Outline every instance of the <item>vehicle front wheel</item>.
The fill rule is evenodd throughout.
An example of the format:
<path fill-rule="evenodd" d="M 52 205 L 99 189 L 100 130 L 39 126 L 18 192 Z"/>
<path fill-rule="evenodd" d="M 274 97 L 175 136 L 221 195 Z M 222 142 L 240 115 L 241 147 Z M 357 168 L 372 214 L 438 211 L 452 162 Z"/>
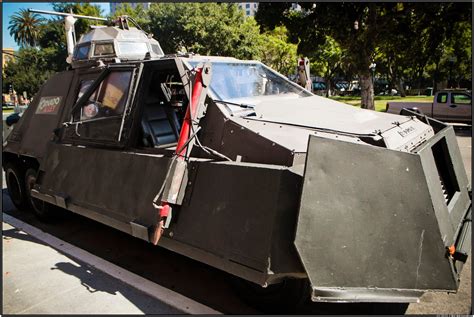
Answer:
<path fill-rule="evenodd" d="M 27 209 L 28 205 L 28 199 L 26 195 L 25 185 L 24 180 L 23 173 L 23 169 L 16 164 L 12 163 L 7 163 L 5 167 L 5 178 L 9 195 L 11 200 L 18 210 L 23 210 Z"/>
<path fill-rule="evenodd" d="M 33 168 L 29 168 L 25 174 L 25 182 L 26 194 L 28 202 L 34 213 L 40 220 L 45 221 L 49 221 L 55 218 L 55 210 L 54 206 L 42 200 L 35 198 L 31 195 L 31 191 L 33 188 L 36 182 L 37 171 Z"/>

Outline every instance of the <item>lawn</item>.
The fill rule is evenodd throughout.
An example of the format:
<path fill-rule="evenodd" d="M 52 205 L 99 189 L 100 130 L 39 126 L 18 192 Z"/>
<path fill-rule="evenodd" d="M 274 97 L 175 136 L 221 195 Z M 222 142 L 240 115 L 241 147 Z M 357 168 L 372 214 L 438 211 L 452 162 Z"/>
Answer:
<path fill-rule="evenodd" d="M 428 96 L 423 95 L 419 96 L 409 96 L 405 97 L 395 96 L 375 96 L 375 111 L 385 111 L 386 107 L 386 103 L 390 101 L 411 102 L 433 102 L 433 96 Z M 360 106 L 360 102 L 361 98 L 354 96 L 332 96 L 331 99 L 346 103 L 355 106 Z"/>

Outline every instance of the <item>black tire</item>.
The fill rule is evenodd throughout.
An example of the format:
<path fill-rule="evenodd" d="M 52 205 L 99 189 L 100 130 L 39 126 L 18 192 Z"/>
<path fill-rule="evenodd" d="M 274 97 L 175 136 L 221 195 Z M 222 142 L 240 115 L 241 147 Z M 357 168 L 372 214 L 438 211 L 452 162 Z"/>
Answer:
<path fill-rule="evenodd" d="M 31 196 L 31 190 L 36 182 L 37 170 L 33 168 L 29 168 L 25 173 L 25 186 L 27 199 L 29 205 L 33 211 L 36 217 L 42 221 L 48 222 L 55 219 L 57 214 L 56 211 L 55 206 L 48 203 L 39 199 L 35 198 Z"/>
<path fill-rule="evenodd" d="M 278 313 L 278 314 L 294 312 L 296 308 L 304 303 L 310 297 L 310 290 L 309 281 L 306 279 L 288 279 L 281 282 L 281 283 L 270 285 L 264 288 L 259 285 L 255 284 L 239 278 L 233 278 L 233 286 L 239 296 L 248 304 L 264 313 Z"/>
<path fill-rule="evenodd" d="M 28 200 L 26 193 L 24 179 L 24 170 L 18 165 L 11 162 L 6 164 L 5 169 L 5 178 L 9 195 L 11 200 L 18 210 L 24 211 L 29 207 Z"/>

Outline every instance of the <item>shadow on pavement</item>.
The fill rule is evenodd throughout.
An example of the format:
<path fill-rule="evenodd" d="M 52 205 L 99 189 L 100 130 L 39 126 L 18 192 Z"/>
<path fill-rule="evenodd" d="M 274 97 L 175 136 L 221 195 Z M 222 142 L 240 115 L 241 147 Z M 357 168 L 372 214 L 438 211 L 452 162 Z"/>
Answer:
<path fill-rule="evenodd" d="M 82 286 L 90 293 L 103 292 L 107 293 L 111 295 L 116 295 L 120 294 L 129 301 L 142 312 L 146 314 L 182 314 L 182 312 L 122 282 L 86 264 L 74 259 L 73 261 L 79 265 L 76 265 L 70 262 L 58 262 L 50 270 L 58 270 L 64 273 L 77 278 Z M 26 241 L 46 246 L 48 245 L 27 234 L 22 233 L 18 228 L 3 230 L 3 239 L 6 240 L 14 239 Z M 82 302 L 77 304 L 82 306 Z M 66 257 L 70 258 L 67 254 Z"/>

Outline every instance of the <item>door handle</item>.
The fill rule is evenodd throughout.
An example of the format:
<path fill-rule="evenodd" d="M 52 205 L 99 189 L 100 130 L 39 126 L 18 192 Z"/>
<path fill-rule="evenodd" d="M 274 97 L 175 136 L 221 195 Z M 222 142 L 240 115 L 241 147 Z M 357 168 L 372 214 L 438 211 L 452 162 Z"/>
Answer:
<path fill-rule="evenodd" d="M 453 104 L 452 104 L 448 107 L 452 108 L 456 108 L 458 106 Z"/>

